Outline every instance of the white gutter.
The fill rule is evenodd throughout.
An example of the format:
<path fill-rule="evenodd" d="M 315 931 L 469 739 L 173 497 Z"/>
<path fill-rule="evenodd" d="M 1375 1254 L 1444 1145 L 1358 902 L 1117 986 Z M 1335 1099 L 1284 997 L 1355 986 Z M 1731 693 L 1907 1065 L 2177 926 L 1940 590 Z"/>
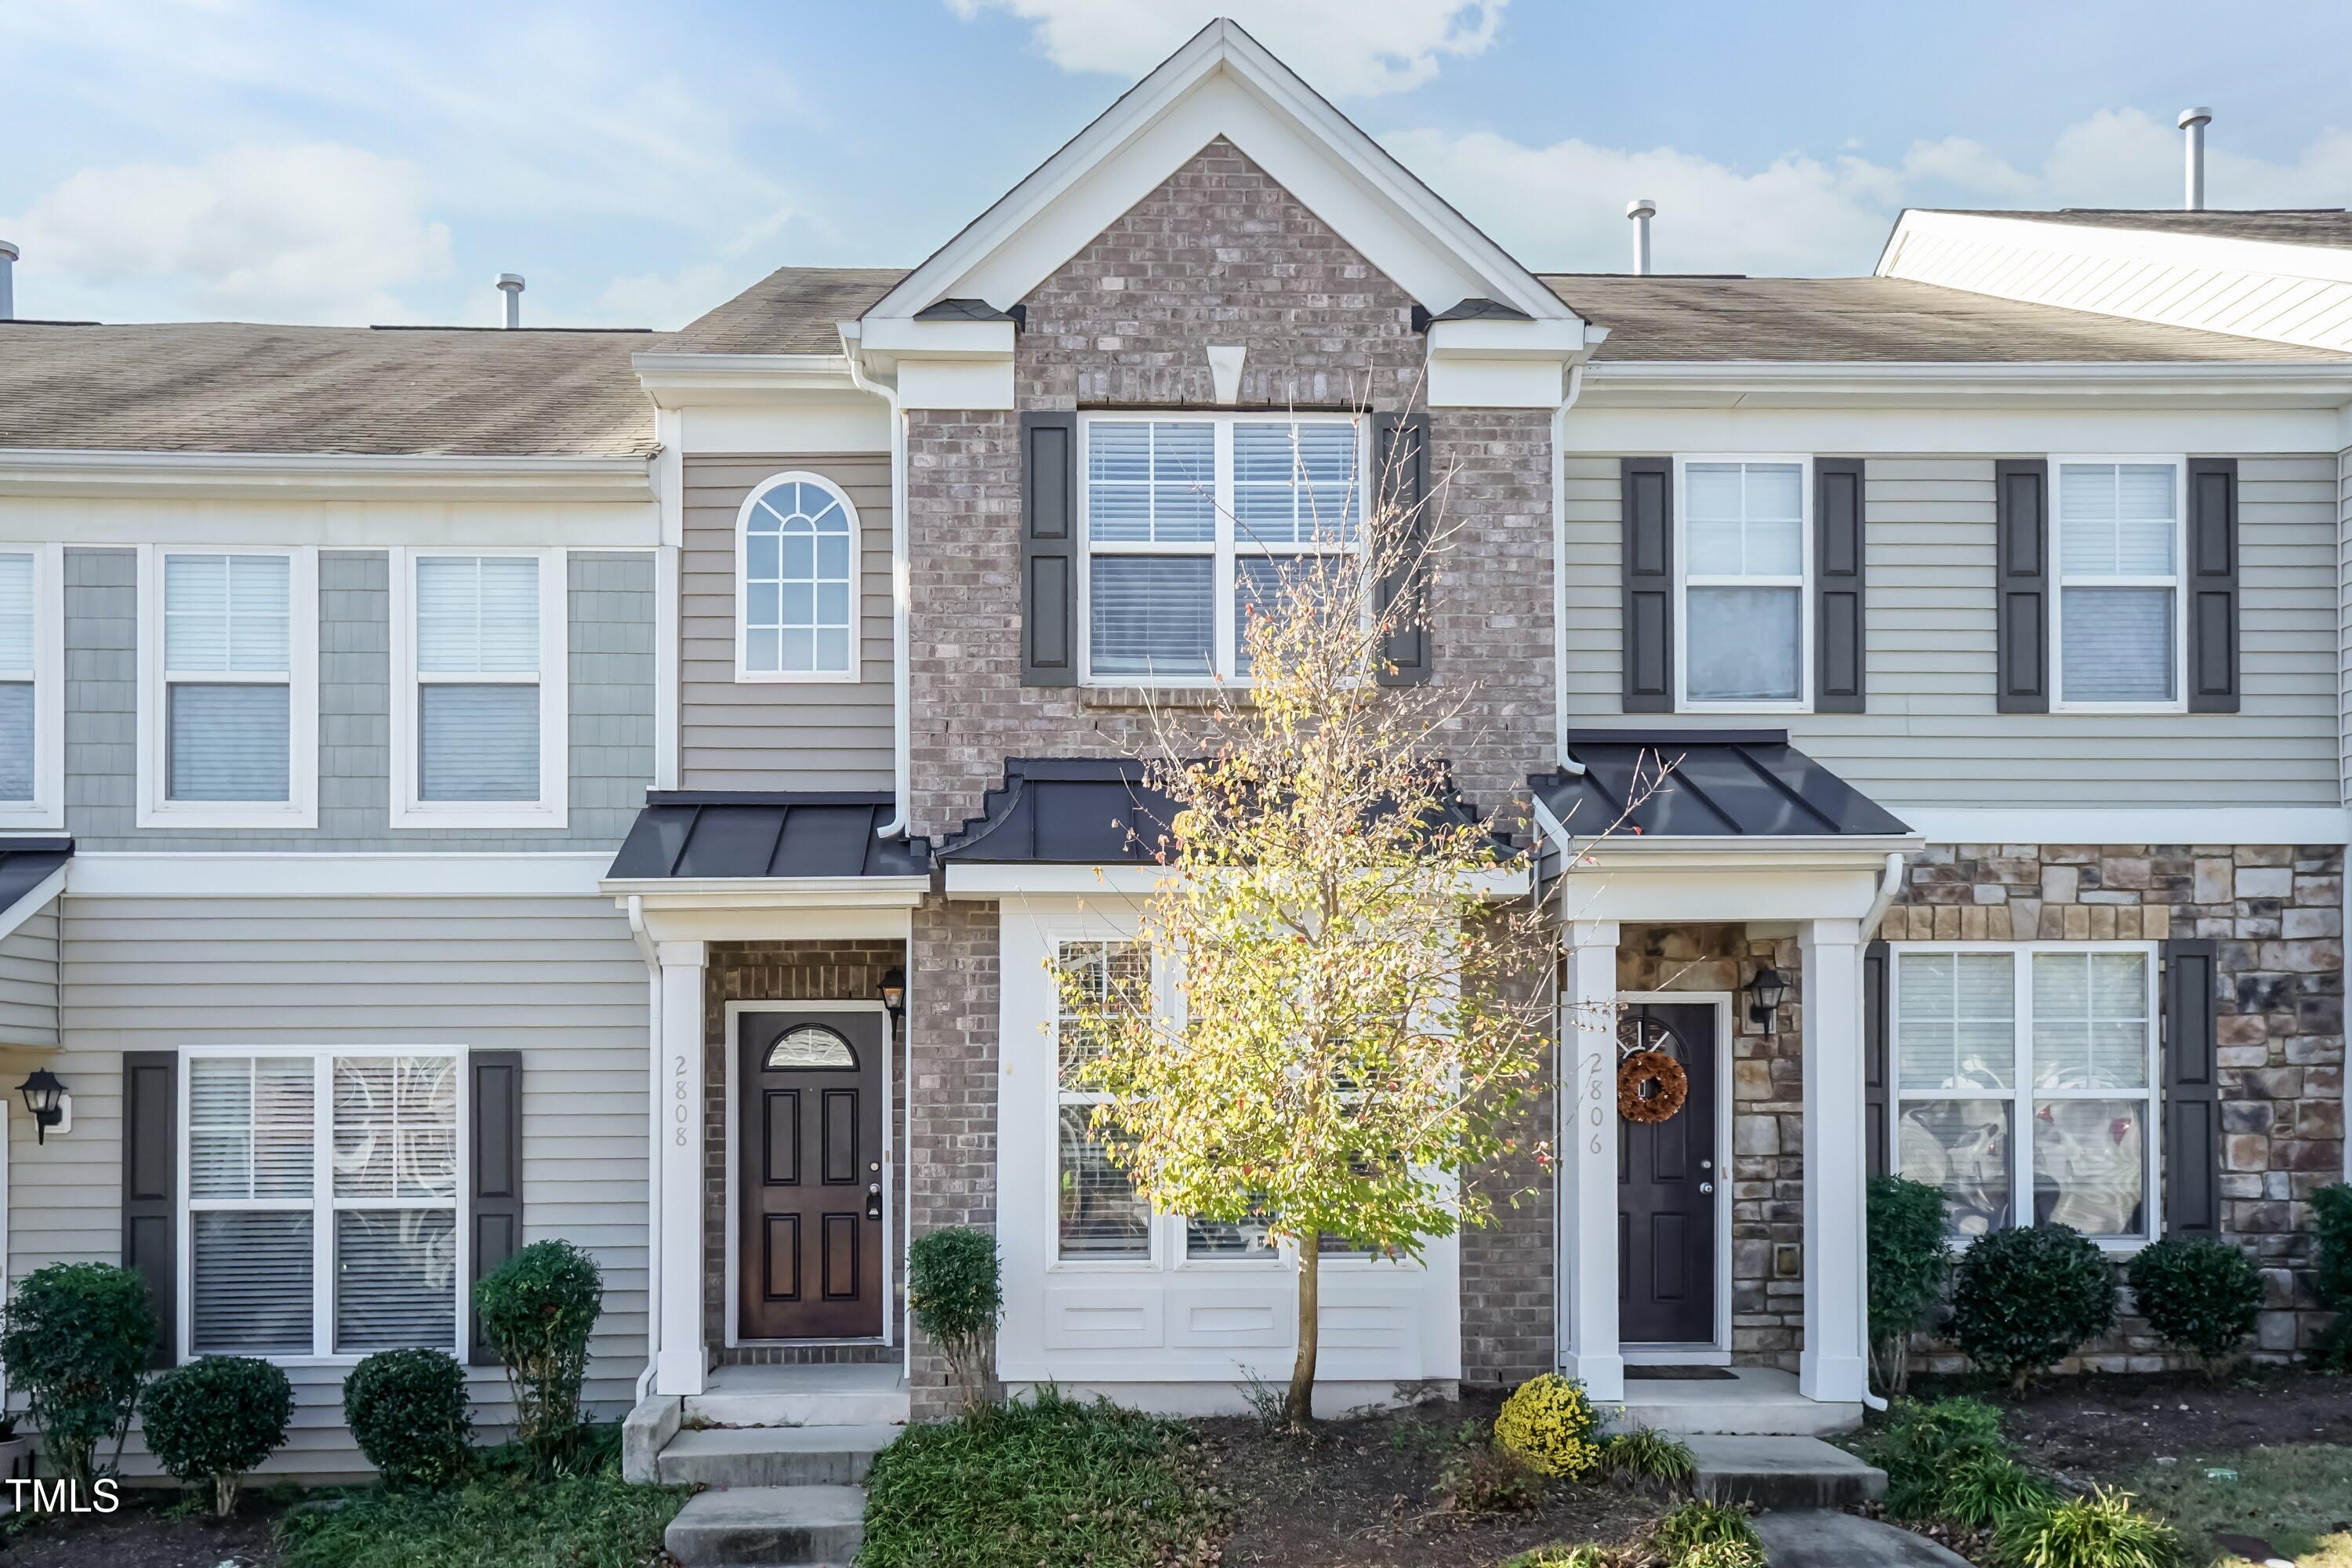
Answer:
<path fill-rule="evenodd" d="M 879 838 L 907 837 L 911 785 L 910 737 L 910 647 L 909 616 L 910 573 L 908 555 L 906 422 L 897 386 L 876 382 L 866 374 L 857 344 L 859 325 L 855 321 L 839 324 L 849 377 L 856 387 L 885 400 L 889 411 L 892 542 L 893 731 L 894 816 L 877 831 Z"/>
<path fill-rule="evenodd" d="M 658 1284 L 661 1252 L 662 1202 L 657 1164 L 661 1144 L 660 1049 L 658 1037 L 661 1016 L 661 979 L 656 948 L 646 926 L 641 898 L 631 894 L 625 904 L 630 932 L 648 969 L 648 1061 L 650 1079 L 648 1099 L 647 1257 L 653 1260 L 652 1287 L 647 1293 L 647 1328 L 646 1365 L 635 1385 L 635 1404 L 650 1397 L 656 1372 L 656 1357 L 661 1333 L 661 1290 Z"/>
<path fill-rule="evenodd" d="M 1872 938 L 1893 899 L 1902 878 L 1906 858 L 1901 853 L 1888 852 L 1879 889 L 1860 927 L 1864 942 Z M 1865 1365 L 1862 1401 L 1867 1409 L 1884 1413 L 1888 1407 L 1886 1400 L 1870 1391 L 1870 1356 L 1867 1349 L 1869 1308 L 1868 1283 L 1868 1256 L 1866 1245 L 1862 1251 L 1857 1276 L 1862 1319 L 1865 1326 Z"/>
<path fill-rule="evenodd" d="M 1869 941 L 1883 918 L 1901 881 L 1906 858 L 1902 853 L 1890 851 L 1885 855 L 1885 868 L 1878 890 L 1867 913 L 1861 923 L 1861 934 L 1865 942 Z"/>

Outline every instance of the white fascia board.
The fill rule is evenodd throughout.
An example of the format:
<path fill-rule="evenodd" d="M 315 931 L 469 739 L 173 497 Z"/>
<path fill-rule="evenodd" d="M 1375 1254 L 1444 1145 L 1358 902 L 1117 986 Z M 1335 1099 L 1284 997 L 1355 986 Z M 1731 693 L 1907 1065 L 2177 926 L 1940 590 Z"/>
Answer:
<path fill-rule="evenodd" d="M 0 910 L 0 940 L 12 934 L 28 920 L 59 896 L 67 887 L 73 861 L 69 860 L 4 910 Z"/>
<path fill-rule="evenodd" d="M 1537 359 L 1563 363 L 1573 360 L 1593 344 L 1581 321 L 1555 319 L 1522 321 L 1475 319 L 1431 322 L 1426 334 L 1429 356 L 1478 359 Z"/>
<path fill-rule="evenodd" d="M 654 497 L 650 456 L 510 456 L 479 457 L 346 454 L 196 453 L 0 447 L 0 495 L 163 497 L 218 499 L 648 500 Z"/>
<path fill-rule="evenodd" d="M 911 934 L 912 907 L 905 905 L 789 907 L 675 908 L 646 902 L 640 912 L 647 940 L 657 945 L 677 942 L 893 940 L 906 942 Z M 626 900 L 615 900 L 625 912 Z"/>
<path fill-rule="evenodd" d="M 2336 282 L 2352 281 L 2352 249 L 2209 235 L 1906 208 L 1892 232 L 1874 269 L 1879 276 L 1911 276 L 1901 268 L 1904 243 L 1910 238 L 1955 238 L 2084 257 L 2174 264 Z"/>
<path fill-rule="evenodd" d="M 857 342 L 865 353 L 932 359 L 1009 359 L 1014 351 L 1015 327 L 1013 321 L 919 320 L 876 315 L 860 321 Z"/>
<path fill-rule="evenodd" d="M 1738 921 L 1864 919 L 1874 904 L 1885 866 L 1884 853 L 1864 862 L 1782 863 L 1694 859 L 1654 860 L 1644 854 L 1607 858 L 1595 866 L 1580 863 L 1554 884 L 1551 896 L 1562 921 Z"/>
<path fill-rule="evenodd" d="M 1937 809 L 1903 806 L 1900 813 L 1927 842 L 1985 844 L 2342 844 L 2352 841 L 2352 813 L 2339 806 L 2255 807 L 1959 808 Z"/>
<path fill-rule="evenodd" d="M 978 864 L 950 860 L 945 868 L 944 887 L 948 899 L 994 899 L 1009 896 L 1110 896 L 1147 900 L 1179 874 L 1171 868 L 1136 866 L 1078 866 L 1021 864 Z M 1530 872 L 1524 867 L 1512 867 L 1470 875 L 1461 889 L 1495 901 L 1525 896 L 1530 889 Z"/>
<path fill-rule="evenodd" d="M 632 356 L 632 364 L 643 387 L 659 408 L 670 408 L 766 400 L 780 393 L 856 390 L 843 354 L 737 354 L 646 351 Z"/>
<path fill-rule="evenodd" d="M 442 854 L 297 852 L 77 852 L 68 890 L 68 898 L 101 897 L 214 900 L 227 898 L 455 898 L 597 896 L 600 874 L 611 863 L 610 852 Z"/>
<path fill-rule="evenodd" d="M 2010 402 L 2046 406 L 2070 402 L 2111 405 L 2172 404 L 2184 399 L 2220 400 L 2249 406 L 2338 408 L 2352 403 L 2352 360 L 2163 363 L 2036 362 L 2000 363 L 1913 362 L 1600 362 L 1587 367 L 1580 405 L 1781 406 L 1882 405 L 1892 400 L 1966 405 Z"/>
<path fill-rule="evenodd" d="M 632 896 L 641 899 L 644 909 L 811 909 L 910 908 L 921 902 L 931 888 L 928 876 L 902 877 L 735 879 L 602 879 L 597 889 L 624 903 Z"/>
<path fill-rule="evenodd" d="M 995 360 L 901 358 L 895 368 L 900 409 L 1009 410 L 1014 409 L 1014 363 L 1010 355 Z"/>
<path fill-rule="evenodd" d="M 1905 835 L 1777 836 L 1767 837 L 1742 836 L 1648 837 L 1622 834 L 1582 837 L 1570 834 L 1570 858 L 1580 869 L 1640 868 L 1647 873 L 1755 869 L 1883 869 L 1887 853 L 1915 854 L 1925 847 L 1927 836 L 1916 831 Z"/>

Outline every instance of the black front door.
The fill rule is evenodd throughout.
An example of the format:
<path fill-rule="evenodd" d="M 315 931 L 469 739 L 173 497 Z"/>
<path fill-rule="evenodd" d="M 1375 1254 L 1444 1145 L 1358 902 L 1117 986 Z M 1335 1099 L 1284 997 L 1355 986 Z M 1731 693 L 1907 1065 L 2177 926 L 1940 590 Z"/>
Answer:
<path fill-rule="evenodd" d="M 1621 1341 L 1629 1343 L 1710 1344 L 1716 1337 L 1716 1205 L 1720 1195 L 1720 1152 L 1716 1148 L 1717 1110 L 1716 1009 L 1714 1004 L 1633 1004 L 1622 1015 L 1619 1037 L 1625 1048 L 1662 1049 L 1681 1064 L 1689 1082 L 1683 1109 L 1662 1123 L 1620 1122 L 1619 1226 Z"/>
<path fill-rule="evenodd" d="M 887 1042 L 884 1013 L 818 1011 L 749 1012 L 739 1015 L 739 1335 L 745 1340 L 879 1337 L 882 1327 L 882 1062 Z"/>

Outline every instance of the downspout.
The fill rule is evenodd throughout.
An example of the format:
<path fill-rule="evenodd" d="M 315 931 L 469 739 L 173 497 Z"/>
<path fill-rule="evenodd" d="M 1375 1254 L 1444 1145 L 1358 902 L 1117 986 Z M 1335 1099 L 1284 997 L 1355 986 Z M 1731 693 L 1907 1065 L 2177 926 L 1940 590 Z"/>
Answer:
<path fill-rule="evenodd" d="M 865 370 L 856 340 L 857 322 L 843 322 L 840 329 L 849 376 L 854 386 L 886 401 L 890 425 L 890 448 L 892 599 L 894 816 L 877 831 L 883 839 L 907 837 L 911 784 L 910 742 L 910 646 L 909 616 L 910 573 L 908 541 L 907 436 L 905 418 L 897 385 L 871 380 Z"/>
<path fill-rule="evenodd" d="M 661 1292 L 659 1289 L 662 1210 L 656 1165 L 661 1146 L 659 1076 L 661 1054 L 658 1034 L 661 1017 L 660 973 L 656 948 L 646 927 L 641 896 L 629 894 L 625 908 L 631 934 L 648 968 L 648 1083 L 647 1253 L 653 1287 L 647 1293 L 647 1354 L 645 1367 L 635 1385 L 635 1402 L 641 1404 L 650 1396 L 655 1379 L 661 1329 Z"/>
<path fill-rule="evenodd" d="M 1865 943 L 1873 937 L 1901 882 L 1906 858 L 1898 852 L 1887 853 L 1879 889 L 1861 926 L 1861 934 Z M 1886 1399 L 1873 1393 L 1869 1384 L 1871 1370 L 1868 1344 L 1869 1298 L 1868 1293 L 1868 1255 L 1865 1244 L 1857 1275 L 1861 1301 L 1861 1316 L 1865 1327 L 1864 1382 L 1862 1391 L 1862 1402 L 1868 1410 L 1883 1413 L 1889 1407 Z"/>

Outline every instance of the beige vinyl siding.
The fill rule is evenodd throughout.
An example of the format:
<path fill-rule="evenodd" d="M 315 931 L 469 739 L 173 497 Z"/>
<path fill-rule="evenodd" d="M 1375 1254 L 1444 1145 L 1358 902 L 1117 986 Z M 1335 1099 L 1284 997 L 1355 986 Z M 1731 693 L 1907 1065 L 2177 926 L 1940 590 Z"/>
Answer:
<path fill-rule="evenodd" d="M 2338 804 L 2337 618 L 2333 589 L 2339 505 L 2334 456 L 2247 458 L 2241 461 L 2242 705 L 2237 715 L 2001 714 L 1995 711 L 1994 458 L 1874 456 L 1865 468 L 1868 712 L 1850 715 L 1628 715 L 1622 713 L 1620 459 L 1572 454 L 1566 458 L 1568 647 L 1565 700 L 1571 724 L 1660 728 L 1787 728 L 1795 742 L 1875 798 L 1895 806 L 2328 805 Z"/>
<path fill-rule="evenodd" d="M 30 916 L 0 942 L 0 1046 L 53 1047 L 58 1043 L 58 900 L 54 900 Z"/>
<path fill-rule="evenodd" d="M 589 1248 L 604 1268 L 607 1295 L 593 1341 L 588 1395 L 602 1415 L 625 1412 L 645 1361 L 646 1327 L 647 984 L 644 963 L 610 901 L 589 898 L 135 900 L 68 897 L 61 980 L 65 1048 L 44 1058 L 74 1091 L 74 1130 L 40 1146 L 20 1104 L 10 1107 L 8 1277 L 15 1282 L 48 1263 L 121 1258 L 121 1052 L 212 1044 L 342 1046 L 451 1044 L 522 1051 L 525 1239 L 562 1237 Z M 316 1479 L 365 1472 L 340 1414 L 341 1367 L 289 1367 L 299 1394 L 294 1434 L 268 1472 Z M 476 1426 L 490 1439 L 511 1417 L 501 1372 L 472 1368 Z M 155 1473 L 134 1442 L 128 1474 Z"/>
<path fill-rule="evenodd" d="M 681 786 L 689 789 L 888 789 L 892 784 L 891 502 L 887 456 L 877 455 L 689 456 L 684 459 L 684 531 L 681 562 Z M 795 469 L 815 472 L 841 487 L 856 509 L 861 532 L 859 542 L 859 679 L 855 682 L 740 682 L 735 680 L 735 528 L 741 503 L 754 488 L 777 473 Z"/>

